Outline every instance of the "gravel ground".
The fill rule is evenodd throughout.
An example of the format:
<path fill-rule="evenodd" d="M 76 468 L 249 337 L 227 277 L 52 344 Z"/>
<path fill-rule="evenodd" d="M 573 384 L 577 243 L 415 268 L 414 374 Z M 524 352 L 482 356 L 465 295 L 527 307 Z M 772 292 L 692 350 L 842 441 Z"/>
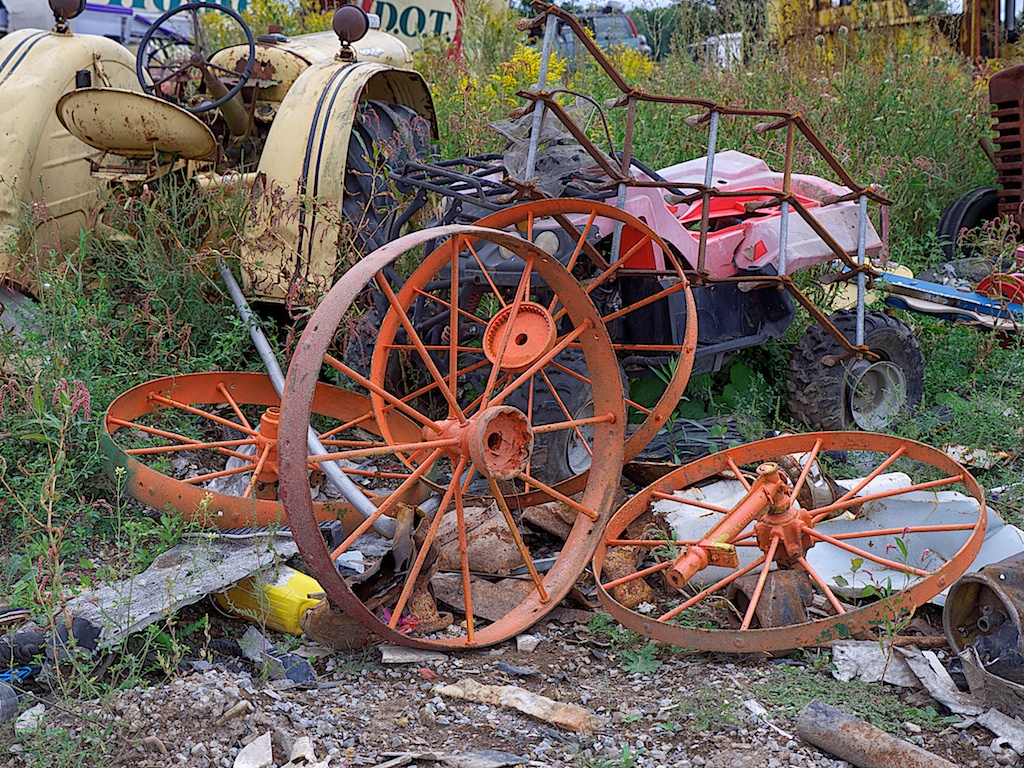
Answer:
<path fill-rule="evenodd" d="M 49 707 L 42 723 L 47 732 L 13 734 L 11 722 L 0 728 L 0 766 L 61 766 L 56 756 L 62 743 L 92 755 L 103 754 L 102 766 L 232 768 L 240 749 L 263 733 L 272 733 L 275 765 L 286 764 L 291 745 L 299 736 L 309 735 L 318 758 L 333 765 L 374 766 L 396 752 L 430 752 L 449 755 L 487 749 L 516 754 L 524 764 L 600 768 L 795 766 L 841 768 L 848 765 L 795 738 L 795 716 L 807 699 L 819 697 L 873 720 L 884 728 L 962 766 L 1017 765 L 1015 752 L 990 749 L 993 735 L 977 726 L 957 727 L 927 706 L 939 707 L 925 695 L 871 683 L 838 684 L 821 664 L 796 660 L 683 654 L 664 648 L 656 654 L 661 666 L 647 675 L 626 672 L 621 654 L 601 643 L 585 625 L 550 623 L 533 631 L 543 640 L 533 653 L 519 653 L 513 641 L 496 648 L 434 661 L 390 666 L 381 663 L 378 648 L 338 654 L 319 649 L 320 687 L 302 688 L 286 680 L 267 681 L 233 663 L 184 663 L 193 669 L 166 683 L 118 692 L 110 699 Z M 576 703 L 603 717 L 605 725 L 589 736 L 565 731 L 505 708 L 440 697 L 438 687 L 465 678 L 490 684 L 518 686 L 560 701 Z M 743 702 L 760 702 L 769 712 L 758 719 Z M 221 717 L 233 708 L 246 710 L 231 719 Z"/>

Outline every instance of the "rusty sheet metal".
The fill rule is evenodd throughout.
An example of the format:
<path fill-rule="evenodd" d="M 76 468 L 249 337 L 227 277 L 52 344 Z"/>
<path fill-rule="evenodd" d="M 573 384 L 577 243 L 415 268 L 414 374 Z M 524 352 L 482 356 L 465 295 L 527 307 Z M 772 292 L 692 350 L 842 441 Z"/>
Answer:
<path fill-rule="evenodd" d="M 260 498 L 249 499 L 211 491 L 197 484 L 190 484 L 169 476 L 147 463 L 145 457 L 128 454 L 127 441 L 136 433 L 132 426 L 137 423 L 154 428 L 151 418 L 167 408 L 154 398 L 168 399 L 200 408 L 211 406 L 222 407 L 230 416 L 225 391 L 236 403 L 277 408 L 280 402 L 268 376 L 254 373 L 223 373 L 217 372 L 164 378 L 144 383 L 124 393 L 112 402 L 105 416 L 105 431 L 100 441 L 107 472 L 116 481 L 116 469 L 123 469 L 124 490 L 141 502 L 157 510 L 172 510 L 190 522 L 211 527 L 230 528 L 261 526 L 285 522 L 284 510 L 279 500 Z M 372 416 L 368 399 L 353 392 L 319 383 L 313 401 L 313 411 L 342 424 L 367 417 L 359 426 L 371 434 L 380 434 Z M 352 530 L 363 520 L 346 501 L 318 502 L 314 507 L 317 521 L 341 519 L 347 532 Z M 402 416 L 395 414 L 395 428 L 409 437 L 418 434 L 418 429 Z M 418 488 L 406 499 L 413 504 L 425 497 L 426 488 Z M 163 424 L 164 432 L 172 428 L 170 424 Z"/>
<path fill-rule="evenodd" d="M 602 604 L 622 625 L 655 639 L 692 649 L 741 652 L 782 650 L 820 645 L 899 619 L 943 590 L 972 563 L 982 544 L 986 525 L 984 494 L 969 472 L 940 451 L 920 443 L 873 433 L 830 432 L 778 437 L 722 451 L 678 469 L 636 495 L 614 515 L 594 556 L 593 567 Z M 817 585 L 817 591 L 835 602 L 840 585 L 827 586 L 806 562 L 807 537 L 817 546 L 829 546 L 869 566 L 903 570 L 906 586 L 897 582 L 888 598 L 835 612 L 823 618 L 783 626 L 741 629 L 701 629 L 673 624 L 675 615 L 750 573 L 769 575 L 763 561 L 805 570 Z M 868 451 L 879 457 L 875 476 L 899 459 L 916 462 L 935 479 L 861 496 L 858 486 L 834 504 L 814 511 L 811 525 L 791 523 L 794 510 L 787 508 L 785 486 L 772 468 L 765 468 L 757 484 L 747 484 L 747 494 L 730 508 L 681 498 L 672 494 L 716 475 L 735 478 L 738 469 L 784 454 L 805 454 L 805 468 L 823 451 Z M 721 558 L 720 566 L 739 549 L 751 549 L 762 556 L 743 566 L 735 559 L 725 572 L 729 574 L 661 616 L 641 614 L 622 606 L 609 591 L 624 581 L 607 579 L 604 568 L 611 548 L 640 546 L 657 547 L 677 546 L 682 552 L 625 578 L 648 577 L 661 571 L 678 579 L 690 571 L 690 560 Z M 820 538 L 833 508 L 847 508 L 927 491 L 936 510 L 943 505 L 937 493 L 955 487 L 975 502 L 957 510 L 961 522 L 930 525 L 909 519 L 899 527 L 841 535 L 853 542 Z M 627 527 L 661 498 L 706 509 L 708 527 L 724 537 L 690 542 L 628 540 Z M 925 557 L 930 537 L 943 537 L 953 531 L 961 537 L 950 555 L 936 565 L 929 561 L 918 569 L 914 553 L 902 564 L 890 561 L 898 549 L 895 538 L 918 537 Z M 793 524 L 799 536 L 784 536 L 789 530 L 769 530 L 770 536 L 756 537 L 757 527 L 715 523 L 735 513 L 756 521 L 758 525 Z M 847 551 L 838 545 L 850 546 L 870 534 L 873 544 Z M 750 518 L 751 504 L 760 493 L 760 512 Z"/>
<path fill-rule="evenodd" d="M 327 294 L 306 327 L 289 368 L 282 411 L 279 450 L 282 495 L 297 543 L 310 571 L 323 587 L 329 602 L 390 642 L 417 647 L 476 647 L 501 642 L 537 622 L 567 594 L 583 570 L 609 516 L 621 473 L 625 426 L 622 388 L 612 344 L 591 301 L 577 281 L 553 257 L 517 236 L 484 228 L 450 226 L 414 233 L 386 245 L 355 264 Z M 592 467 L 580 502 L 571 502 L 582 510 L 554 566 L 542 577 L 533 571 L 530 594 L 498 621 L 483 627 L 474 627 L 472 605 L 465 605 L 467 635 L 437 639 L 411 636 L 398 630 L 407 595 L 444 514 L 454 512 L 461 517 L 464 494 L 461 481 L 449 485 L 437 511 L 429 514 L 420 525 L 417 560 L 405 577 L 402 596 L 380 617 L 361 600 L 338 573 L 318 531 L 306 474 L 305 438 L 317 382 L 337 332 L 357 297 L 372 283 L 386 284 L 381 271 L 407 252 L 431 240 L 446 240 L 389 301 L 399 317 L 405 317 L 400 302 L 412 294 L 419 274 L 431 276 L 455 261 L 463 248 L 480 238 L 498 244 L 532 264 L 535 272 L 557 295 L 574 328 L 549 354 L 575 338 L 581 344 L 590 371 L 609 373 L 594 376 L 595 413 L 603 415 L 594 424 L 595 444 L 603 446 Z M 533 560 L 524 544 L 496 479 L 513 475 L 526 459 L 532 435 L 528 425 L 521 425 L 512 409 L 502 407 L 500 393 L 467 416 L 461 414 L 448 378 L 435 371 L 435 380 L 449 401 L 449 420 L 425 423 L 422 436 L 410 446 L 392 449 L 412 465 L 411 457 L 420 456 L 418 470 L 430 465 L 445 451 L 454 476 L 460 477 L 471 461 L 488 480 L 499 507 L 531 570 Z M 334 359 L 330 365 L 371 390 L 382 408 L 388 401 L 383 388 Z M 469 584 L 468 561 L 462 560 L 462 582 Z M 346 541 L 334 554 L 340 554 L 353 544 Z"/>

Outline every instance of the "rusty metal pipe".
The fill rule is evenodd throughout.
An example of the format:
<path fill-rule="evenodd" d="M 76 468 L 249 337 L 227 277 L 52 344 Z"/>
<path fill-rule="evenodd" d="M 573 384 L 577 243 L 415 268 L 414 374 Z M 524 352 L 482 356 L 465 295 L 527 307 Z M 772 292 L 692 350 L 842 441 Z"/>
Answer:
<path fill-rule="evenodd" d="M 237 137 L 247 137 L 251 131 L 252 124 L 240 93 L 219 106 L 219 110 L 232 136 Z M 200 59 L 194 63 L 201 72 L 205 83 L 215 101 L 225 97 L 230 90 L 207 66 L 206 62 Z"/>
<path fill-rule="evenodd" d="M 859 768 L 956 768 L 955 764 L 907 741 L 896 738 L 876 727 L 818 700 L 814 700 L 804 707 L 797 720 L 797 735 L 805 741 Z"/>

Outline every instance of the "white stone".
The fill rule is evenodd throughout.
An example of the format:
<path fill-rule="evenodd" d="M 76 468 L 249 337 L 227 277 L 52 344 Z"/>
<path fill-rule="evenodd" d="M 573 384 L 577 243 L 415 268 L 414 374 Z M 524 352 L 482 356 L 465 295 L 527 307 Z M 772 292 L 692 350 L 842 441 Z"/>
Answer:
<path fill-rule="evenodd" d="M 530 653 L 534 652 L 542 641 L 542 638 L 532 634 L 524 634 L 516 636 L 516 641 L 517 651 L 523 653 Z"/>
<path fill-rule="evenodd" d="M 233 763 L 233 768 L 267 768 L 273 764 L 271 731 L 267 731 L 252 741 L 239 752 Z"/>
<path fill-rule="evenodd" d="M 42 726 L 45 715 L 45 705 L 40 703 L 23 712 L 16 720 L 14 726 L 14 732 L 19 735 L 25 733 L 37 730 Z"/>

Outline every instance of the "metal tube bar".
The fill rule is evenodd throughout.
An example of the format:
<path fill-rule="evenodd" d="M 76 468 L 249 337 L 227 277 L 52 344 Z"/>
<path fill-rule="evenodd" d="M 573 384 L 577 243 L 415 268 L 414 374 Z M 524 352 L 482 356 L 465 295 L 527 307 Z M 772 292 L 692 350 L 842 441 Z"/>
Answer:
<path fill-rule="evenodd" d="M 707 241 L 709 226 L 710 190 L 713 184 L 714 164 L 720 115 L 713 108 L 710 114 L 708 145 L 705 167 L 705 177 L 704 182 L 705 190 L 702 195 L 702 211 L 699 241 L 697 270 L 703 273 L 705 262 Z"/>
<path fill-rule="evenodd" d="M 546 108 L 542 102 L 534 104 L 534 112 L 524 181 L 528 182 L 532 180 L 535 172 L 537 156 L 543 120 Z M 541 58 L 536 91 L 540 92 L 546 89 L 549 65 L 557 21 L 554 15 L 549 15 L 546 20 L 545 32 L 543 40 Z"/>
<path fill-rule="evenodd" d="M 865 292 L 866 276 L 863 271 L 857 273 L 856 331 L 855 343 L 858 347 L 864 344 L 865 304 Z M 857 242 L 857 267 L 862 267 L 865 262 L 867 215 L 867 196 L 861 195 L 859 199 L 858 231 Z"/>
<path fill-rule="evenodd" d="M 268 375 L 275 390 L 283 398 L 285 376 L 273 351 L 258 324 L 238 284 L 224 262 L 218 258 L 216 263 L 233 301 L 267 370 Z M 364 518 L 370 517 L 376 510 L 375 506 L 355 483 L 333 462 L 325 462 L 320 465 L 325 474 L 341 491 L 345 497 Z M 325 454 L 330 452 L 322 445 L 313 427 L 308 427 L 307 438 L 307 448 L 311 454 Z M 395 520 L 381 516 L 374 524 L 374 528 L 382 535 L 388 538 L 393 538 L 395 530 Z"/>

